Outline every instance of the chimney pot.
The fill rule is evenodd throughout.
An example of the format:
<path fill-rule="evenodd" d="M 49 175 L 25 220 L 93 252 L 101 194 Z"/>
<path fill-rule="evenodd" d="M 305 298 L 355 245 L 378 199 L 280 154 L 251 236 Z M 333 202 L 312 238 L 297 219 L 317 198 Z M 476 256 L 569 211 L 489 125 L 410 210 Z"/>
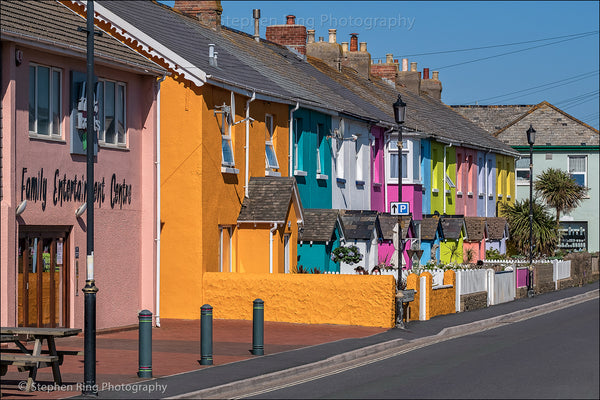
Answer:
<path fill-rule="evenodd" d="M 410 65 L 410 70 L 413 71 L 417 71 L 417 62 L 411 62 Z"/>
<path fill-rule="evenodd" d="M 352 52 L 354 52 L 358 51 L 358 33 L 351 33 L 350 45 L 350 49 L 348 49 Z"/>
<path fill-rule="evenodd" d="M 287 22 L 287 24 L 290 25 L 294 25 L 295 23 L 295 18 L 297 18 L 293 15 L 288 15 L 286 16 Z"/>
<path fill-rule="evenodd" d="M 387 53 L 386 56 L 386 63 L 389 64 L 393 63 L 393 54 L 389 53 Z"/>
<path fill-rule="evenodd" d="M 423 71 L 423 78 L 424 80 L 428 80 L 429 78 L 429 68 L 424 68 Z"/>
<path fill-rule="evenodd" d="M 439 80 L 439 71 L 433 71 L 432 74 L 432 79 L 435 80 Z"/>
<path fill-rule="evenodd" d="M 259 42 L 260 40 L 259 21 L 261 13 L 260 14 L 260 9 L 253 9 L 254 27 L 254 33 L 253 38 L 254 36 L 255 41 Z"/>
<path fill-rule="evenodd" d="M 324 42 L 324 37 L 323 36 L 319 36 L 319 42 Z"/>
<path fill-rule="evenodd" d="M 307 43 L 314 43 L 315 41 L 315 31 L 314 29 L 311 29 L 307 30 L 307 32 L 308 37 L 307 38 Z"/>
<path fill-rule="evenodd" d="M 260 9 L 253 9 L 253 18 L 256 19 L 261 17 L 261 14 Z"/>
<path fill-rule="evenodd" d="M 336 43 L 336 29 L 329 29 L 329 43 Z"/>
<path fill-rule="evenodd" d="M 397 64 L 398 64 L 398 59 L 394 59 L 394 63 Z"/>
<path fill-rule="evenodd" d="M 349 46 L 348 42 L 343 42 L 341 43 L 342 47 L 342 51 L 344 52 L 348 52 Z"/>
<path fill-rule="evenodd" d="M 402 71 L 408 71 L 408 60 L 407 58 L 403 58 L 402 61 Z"/>
<path fill-rule="evenodd" d="M 367 42 L 360 42 L 360 51 L 362 52 L 366 52 L 367 50 Z"/>

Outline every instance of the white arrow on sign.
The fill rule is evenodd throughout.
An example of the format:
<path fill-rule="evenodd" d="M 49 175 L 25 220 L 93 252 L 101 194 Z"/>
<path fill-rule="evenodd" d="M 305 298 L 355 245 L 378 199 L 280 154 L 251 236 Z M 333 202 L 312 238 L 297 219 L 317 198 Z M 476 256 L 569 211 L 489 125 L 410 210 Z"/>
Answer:
<path fill-rule="evenodd" d="M 390 211 L 391 215 L 409 215 L 410 213 L 410 209 L 409 202 L 391 202 L 390 205 Z"/>

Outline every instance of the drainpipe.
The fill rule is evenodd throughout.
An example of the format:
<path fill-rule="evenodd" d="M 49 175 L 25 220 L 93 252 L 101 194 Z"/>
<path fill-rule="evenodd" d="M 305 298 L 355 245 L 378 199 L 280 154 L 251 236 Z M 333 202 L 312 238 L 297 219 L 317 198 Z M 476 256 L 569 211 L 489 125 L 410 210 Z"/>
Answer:
<path fill-rule="evenodd" d="M 492 150 L 488 150 L 484 157 L 485 175 L 484 180 L 485 178 L 485 194 L 484 199 L 485 213 L 486 219 L 488 216 L 488 199 L 489 195 L 488 190 L 489 192 L 488 173 L 488 155 L 491 151 Z"/>
<path fill-rule="evenodd" d="M 161 91 L 160 93 L 161 84 L 165 79 L 167 75 L 163 75 L 157 82 L 158 89 L 157 98 L 157 118 L 156 141 L 157 150 L 156 153 L 156 185 L 157 189 L 156 222 L 156 299 L 155 322 L 156 327 L 160 327 L 160 257 L 161 213 L 161 185 L 160 180 L 161 176 L 160 172 L 161 164 L 161 156 L 160 147 L 161 131 L 160 127 L 161 119 Z"/>
<path fill-rule="evenodd" d="M 446 150 L 448 147 L 452 147 L 452 143 L 448 144 L 450 145 L 445 145 L 444 148 L 443 172 L 443 213 L 446 214 L 446 184 L 447 186 L 446 177 L 447 173 L 446 172 L 447 162 L 446 158 L 447 158 L 446 154 Z"/>
<path fill-rule="evenodd" d="M 290 117 L 289 121 L 290 126 L 289 131 L 289 170 L 288 174 L 289 176 L 293 176 L 294 171 L 293 170 L 293 148 L 294 140 L 293 140 L 295 132 L 294 131 L 293 116 L 294 112 L 298 110 L 299 106 L 299 102 L 296 102 L 296 105 L 294 109 L 290 110 Z"/>
<path fill-rule="evenodd" d="M 245 197 L 248 198 L 249 196 L 249 138 L 250 132 L 249 134 L 250 120 L 250 103 L 255 100 L 255 91 L 253 91 L 252 96 L 249 100 L 246 101 L 246 114 L 245 119 L 246 117 L 245 130 L 245 164 Z"/>
<path fill-rule="evenodd" d="M 273 227 L 270 230 L 270 242 L 269 259 L 270 273 L 273 273 L 273 235 L 275 231 L 277 228 L 277 223 L 273 223 Z"/>

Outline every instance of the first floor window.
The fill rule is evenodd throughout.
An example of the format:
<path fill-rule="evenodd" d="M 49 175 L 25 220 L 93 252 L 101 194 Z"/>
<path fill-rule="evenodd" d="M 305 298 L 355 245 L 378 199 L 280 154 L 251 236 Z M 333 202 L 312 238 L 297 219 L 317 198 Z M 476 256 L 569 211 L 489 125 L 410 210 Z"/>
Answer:
<path fill-rule="evenodd" d="M 101 144 L 126 146 L 126 88 L 124 83 L 105 80 L 98 81 L 97 91 L 98 95 L 99 114 L 99 118 L 101 122 L 101 127 L 98 139 Z"/>
<path fill-rule="evenodd" d="M 265 114 L 265 141 L 266 167 L 270 169 L 278 169 L 279 167 L 273 143 L 274 130 L 273 123 L 273 116 L 269 114 Z"/>
<path fill-rule="evenodd" d="M 230 167 L 234 167 L 235 166 L 233 153 L 231 141 L 231 135 L 222 135 L 222 165 Z"/>
<path fill-rule="evenodd" d="M 587 156 L 568 156 L 568 168 L 569 174 L 576 182 L 580 186 L 587 186 Z"/>
<path fill-rule="evenodd" d="M 413 181 L 413 182 L 420 181 L 420 142 L 415 140 L 410 140 L 404 139 L 402 143 L 402 155 L 400 160 L 402 163 L 402 179 Z M 398 180 L 398 164 L 399 160 L 398 151 L 397 140 L 391 139 L 388 144 L 389 162 L 389 176 L 391 180 Z M 412 158 L 412 162 L 408 161 Z"/>
<path fill-rule="evenodd" d="M 529 166 L 530 162 L 530 157 L 523 157 L 523 158 L 516 160 L 515 166 L 516 178 L 517 185 L 529 185 L 530 181 L 530 170 Z"/>
<path fill-rule="evenodd" d="M 29 66 L 29 131 L 31 134 L 57 137 L 61 137 L 61 105 L 62 95 L 61 91 L 62 83 L 62 70 L 55 68 L 33 64 Z"/>

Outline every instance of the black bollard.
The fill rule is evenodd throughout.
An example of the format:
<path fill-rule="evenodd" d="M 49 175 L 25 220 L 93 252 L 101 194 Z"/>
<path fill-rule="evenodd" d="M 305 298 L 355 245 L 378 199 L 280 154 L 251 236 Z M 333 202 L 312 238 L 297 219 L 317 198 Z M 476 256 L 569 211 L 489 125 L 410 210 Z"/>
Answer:
<path fill-rule="evenodd" d="M 254 355 L 264 355 L 264 301 L 260 299 L 256 299 L 253 303 L 253 344 L 251 353 Z"/>
<path fill-rule="evenodd" d="M 208 304 L 206 304 L 201 307 L 201 354 L 200 365 L 213 365 L 213 339 L 212 314 L 213 308 Z"/>
<path fill-rule="evenodd" d="M 138 313 L 139 325 L 139 364 L 138 377 L 143 378 L 152 378 L 152 313 L 148 310 L 143 310 Z"/>

